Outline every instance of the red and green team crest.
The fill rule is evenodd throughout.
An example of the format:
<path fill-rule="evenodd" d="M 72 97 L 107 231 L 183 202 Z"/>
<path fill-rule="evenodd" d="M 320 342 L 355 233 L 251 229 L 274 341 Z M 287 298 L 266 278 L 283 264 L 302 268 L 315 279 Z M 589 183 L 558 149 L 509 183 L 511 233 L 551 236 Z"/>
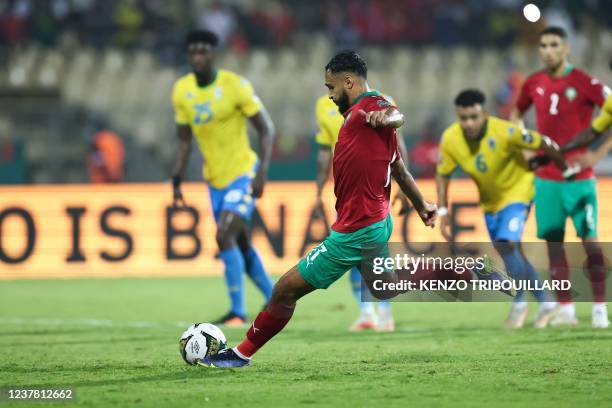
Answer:
<path fill-rule="evenodd" d="M 569 87 L 565 90 L 565 94 L 566 98 L 570 101 L 572 101 L 576 98 L 577 94 L 577 90 L 573 87 Z"/>

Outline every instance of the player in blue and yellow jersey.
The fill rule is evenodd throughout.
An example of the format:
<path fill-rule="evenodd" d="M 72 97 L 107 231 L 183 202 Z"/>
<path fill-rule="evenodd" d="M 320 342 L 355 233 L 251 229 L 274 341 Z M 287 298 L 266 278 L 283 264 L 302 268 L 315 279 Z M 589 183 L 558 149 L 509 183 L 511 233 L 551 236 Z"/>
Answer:
<path fill-rule="evenodd" d="M 316 102 L 315 111 L 319 130 L 315 138 L 319 148 L 317 164 L 317 186 L 316 207 L 321 217 L 323 213 L 322 191 L 330 172 L 334 147 L 338 140 L 338 135 L 344 119 L 337 106 L 328 95 L 323 95 Z M 362 291 L 363 283 L 358 269 L 354 266 L 349 275 L 352 290 L 360 309 L 360 315 L 350 328 L 351 331 L 360 331 L 370 329 L 389 332 L 395 330 L 395 325 L 391 309 L 391 304 L 387 301 L 378 301 L 378 315 L 376 315 L 373 302 L 362 301 Z M 406 147 L 401 134 L 397 132 L 398 147 L 405 163 L 407 159 Z M 398 193 L 393 201 L 400 200 L 402 204 L 402 211 L 408 208 L 408 201 L 404 195 Z M 394 106 L 396 102 L 387 95 L 382 95 Z"/>
<path fill-rule="evenodd" d="M 490 237 L 504 261 L 507 270 L 514 279 L 538 281 L 537 273 L 521 251 L 520 240 L 534 194 L 534 175 L 529 169 L 522 153 L 522 149 L 533 150 L 542 149 L 564 172 L 567 167 L 557 145 L 548 138 L 534 131 L 520 128 L 514 124 L 488 115 L 484 107 L 485 97 L 481 91 L 472 89 L 463 91 L 454 99 L 458 121 L 444 131 L 440 144 L 440 159 L 437 169 L 436 181 L 442 233 L 447 240 L 452 240 L 450 218 L 447 206 L 450 177 L 458 166 L 474 180 L 480 193 L 480 203 L 485 213 L 485 220 Z M 547 326 L 557 309 L 555 302 L 550 302 L 547 293 L 534 290 L 534 295 L 540 304 L 535 326 L 542 328 Z M 528 312 L 523 293 L 518 292 L 506 324 L 509 328 L 522 328 Z"/>
<path fill-rule="evenodd" d="M 214 67 L 214 50 L 218 43 L 218 37 L 210 31 L 196 30 L 188 34 L 186 45 L 192 72 L 176 80 L 172 95 L 179 146 L 173 178 L 174 206 L 184 203 L 180 186 L 183 173 L 188 160 L 192 138 L 196 140 L 204 159 L 203 176 L 209 187 L 211 205 L 217 225 L 216 239 L 225 268 L 225 278 L 232 307 L 228 314 L 219 319 L 216 324 L 241 325 L 246 323 L 243 287 L 243 270 L 250 277 L 268 301 L 271 295 L 273 285 L 258 254 L 251 244 L 248 231 L 248 225 L 254 206 L 254 199 L 262 196 L 275 132 L 272 121 L 248 80 L 232 72 Z M 247 130 L 247 121 L 253 125 L 259 136 L 259 155 L 254 152 L 250 146 Z"/>

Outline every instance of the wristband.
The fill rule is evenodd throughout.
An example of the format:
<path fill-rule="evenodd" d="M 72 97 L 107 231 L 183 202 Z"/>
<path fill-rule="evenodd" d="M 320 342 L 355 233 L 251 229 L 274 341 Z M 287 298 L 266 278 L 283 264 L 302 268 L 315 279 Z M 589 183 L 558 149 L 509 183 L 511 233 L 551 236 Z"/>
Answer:
<path fill-rule="evenodd" d="M 439 216 L 445 216 L 449 214 L 447 207 L 439 207 L 437 210 L 438 217 Z"/>

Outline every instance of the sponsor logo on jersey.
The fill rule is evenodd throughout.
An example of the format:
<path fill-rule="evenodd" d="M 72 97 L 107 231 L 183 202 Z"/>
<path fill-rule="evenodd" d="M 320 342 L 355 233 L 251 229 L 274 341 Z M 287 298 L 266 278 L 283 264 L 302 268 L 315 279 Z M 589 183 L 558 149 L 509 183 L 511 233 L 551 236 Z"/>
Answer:
<path fill-rule="evenodd" d="M 495 150 L 496 145 L 496 141 L 491 136 L 488 140 L 488 145 L 491 151 Z"/>

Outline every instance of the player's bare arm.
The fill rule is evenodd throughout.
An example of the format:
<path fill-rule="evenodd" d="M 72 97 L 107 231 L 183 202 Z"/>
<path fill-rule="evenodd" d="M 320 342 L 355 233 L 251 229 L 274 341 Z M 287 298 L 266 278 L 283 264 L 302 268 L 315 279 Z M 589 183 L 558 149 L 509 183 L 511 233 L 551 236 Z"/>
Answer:
<path fill-rule="evenodd" d="M 392 205 L 395 205 L 396 202 L 399 201 L 401 205 L 399 215 L 403 215 L 407 214 L 410 209 L 410 204 L 408 198 L 404 195 L 400 188 L 397 192 L 394 198 L 393 197 Z M 408 154 L 404 139 L 401 133 L 397 130 L 396 134 L 398 149 L 406 167 L 410 166 L 409 165 L 408 160 Z"/>
<path fill-rule="evenodd" d="M 316 202 L 315 206 L 318 216 L 322 216 L 323 214 L 322 192 L 325 184 L 329 177 L 332 159 L 332 150 L 330 146 L 319 144 L 319 149 L 317 159 L 316 197 Z"/>
<path fill-rule="evenodd" d="M 437 214 L 440 218 L 440 227 L 443 237 L 448 241 L 452 241 L 451 225 L 450 220 L 450 215 L 448 209 L 448 192 L 451 179 L 449 175 L 443 175 L 438 173 L 435 177 L 438 202 Z"/>
<path fill-rule="evenodd" d="M 523 128 L 525 127 L 524 122 L 523 115 L 517 107 L 514 107 L 511 112 L 509 120 L 514 123 Z"/>
<path fill-rule="evenodd" d="M 183 175 L 190 155 L 192 140 L 192 134 L 190 126 L 186 125 L 176 125 L 176 133 L 179 143 L 172 180 L 173 188 L 173 205 L 176 207 L 185 205 L 185 203 L 180 186 L 182 181 Z"/>
<path fill-rule="evenodd" d="M 398 184 L 403 193 L 407 196 L 416 210 L 425 225 L 433 228 L 434 227 L 437 214 L 437 206 L 424 200 L 423 196 L 414 179 L 405 166 L 404 161 L 400 158 L 391 164 L 392 175 Z"/>
<path fill-rule="evenodd" d="M 604 158 L 612 149 L 612 137 L 606 137 L 605 141 L 599 146 L 594 150 L 588 150 L 582 154 L 575 156 L 568 160 L 571 165 L 579 166 L 581 168 L 585 168 L 592 167 Z M 598 134 L 599 137 L 603 134 Z"/>
<path fill-rule="evenodd" d="M 540 147 L 543 151 L 545 155 L 551 159 L 559 169 L 563 171 L 567 170 L 567 164 L 559 147 L 557 143 L 550 138 L 546 136 L 542 136 L 542 143 Z"/>
<path fill-rule="evenodd" d="M 560 150 L 565 153 L 570 151 L 584 147 L 589 145 L 600 138 L 603 134 L 596 131 L 591 127 L 581 132 L 575 137 L 567 143 Z"/>
<path fill-rule="evenodd" d="M 249 119 L 257 131 L 259 138 L 259 150 L 258 154 L 259 158 L 259 165 L 257 173 L 252 183 L 253 196 L 256 198 L 260 198 L 263 193 L 264 185 L 267 179 L 267 173 L 272 152 L 273 143 L 276 135 L 276 130 L 271 118 L 266 109 L 263 106 L 258 113 L 251 117 Z"/>

